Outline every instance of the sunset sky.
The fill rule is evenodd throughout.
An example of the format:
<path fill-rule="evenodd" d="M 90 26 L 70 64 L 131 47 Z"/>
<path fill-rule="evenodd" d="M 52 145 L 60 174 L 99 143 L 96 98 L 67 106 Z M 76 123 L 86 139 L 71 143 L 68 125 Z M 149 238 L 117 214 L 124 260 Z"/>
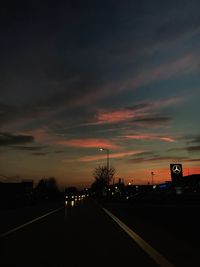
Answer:
<path fill-rule="evenodd" d="M 151 180 L 151 172 L 155 172 L 154 179 L 156 183 L 170 180 L 169 164 L 176 162 L 183 164 L 184 175 L 200 173 L 200 19 L 200 0 L 170 0 L 166 1 L 156 0 L 125 0 L 121 1 L 113 0 L 90 1 L 86 0 L 68 1 L 2 1 L 0 11 L 1 33 L 0 56 L 0 182 L 27 179 L 32 179 L 36 182 L 43 177 L 55 176 L 61 186 L 90 186 L 93 181 L 92 173 L 95 167 L 106 164 L 106 151 L 99 151 L 100 146 L 110 150 L 110 165 L 116 168 L 116 180 L 123 177 L 126 183 L 146 183 Z"/>

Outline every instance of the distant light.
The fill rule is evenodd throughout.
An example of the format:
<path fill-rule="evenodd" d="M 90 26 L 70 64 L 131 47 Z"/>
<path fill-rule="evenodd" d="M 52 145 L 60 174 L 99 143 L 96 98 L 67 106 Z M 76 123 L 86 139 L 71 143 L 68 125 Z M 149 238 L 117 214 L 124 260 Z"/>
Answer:
<path fill-rule="evenodd" d="M 177 195 L 181 195 L 183 192 L 183 191 L 182 187 L 177 187 L 175 188 L 176 192 Z"/>
<path fill-rule="evenodd" d="M 101 148 L 98 150 L 102 151 L 105 149 Z"/>
<path fill-rule="evenodd" d="M 68 196 L 65 197 L 68 199 Z"/>
<path fill-rule="evenodd" d="M 157 185 L 153 185 L 153 189 L 156 189 L 157 187 Z"/>
<path fill-rule="evenodd" d="M 168 187 L 168 185 L 166 184 L 161 184 L 157 186 L 160 188 L 158 189 L 164 189 Z"/>
<path fill-rule="evenodd" d="M 116 189 L 118 189 L 117 185 L 115 188 Z"/>
<path fill-rule="evenodd" d="M 131 182 L 129 182 L 128 185 L 131 185 Z"/>

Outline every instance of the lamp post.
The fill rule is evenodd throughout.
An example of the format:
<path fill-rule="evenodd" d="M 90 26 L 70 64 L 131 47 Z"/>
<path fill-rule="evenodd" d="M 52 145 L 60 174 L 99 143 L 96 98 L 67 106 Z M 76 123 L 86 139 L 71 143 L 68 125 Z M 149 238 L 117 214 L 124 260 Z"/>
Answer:
<path fill-rule="evenodd" d="M 109 164 L 110 166 L 109 161 L 109 151 L 110 153 L 109 149 L 104 148 L 100 148 L 100 151 L 106 151 L 107 157 L 107 177 L 108 181 L 107 182 L 109 185 L 109 168 L 110 170 Z"/>
<path fill-rule="evenodd" d="M 100 148 L 100 151 L 106 151 L 107 155 L 107 170 L 109 170 L 109 149 L 104 148 Z"/>

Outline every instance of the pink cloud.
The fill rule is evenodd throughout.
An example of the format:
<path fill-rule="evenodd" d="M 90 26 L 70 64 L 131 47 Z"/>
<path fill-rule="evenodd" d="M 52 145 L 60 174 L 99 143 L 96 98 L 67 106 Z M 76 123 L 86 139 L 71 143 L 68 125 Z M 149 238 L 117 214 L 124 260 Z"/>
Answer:
<path fill-rule="evenodd" d="M 170 137 L 163 137 L 151 135 L 128 135 L 124 136 L 125 138 L 139 140 L 159 140 L 167 142 L 176 142 L 175 139 L 174 139 Z"/>
<path fill-rule="evenodd" d="M 176 140 L 172 138 L 168 137 L 160 137 L 159 139 L 163 141 L 170 142 L 176 142 Z"/>
<path fill-rule="evenodd" d="M 98 125 L 102 124 L 115 123 L 129 120 L 135 118 L 139 117 L 138 116 L 137 112 L 131 110 L 125 109 L 127 110 L 123 110 L 107 111 L 99 111 L 98 114 L 97 114 L 94 122 L 90 122 L 83 125 Z"/>
<path fill-rule="evenodd" d="M 144 104 L 142 103 L 136 107 L 132 109 L 122 109 L 111 111 L 102 110 L 97 112 L 97 114 L 95 117 L 93 122 L 85 123 L 82 125 L 96 125 L 114 123 L 133 120 L 131 121 L 135 123 L 136 124 L 145 124 L 144 119 L 157 119 L 156 115 L 158 111 L 168 106 L 176 105 L 177 104 L 182 101 L 183 101 L 183 97 L 181 96 L 182 97 L 177 97 L 165 99 L 161 99 L 154 101 L 145 101 L 148 103 Z M 163 119 L 159 117 L 158 119 Z"/>
<path fill-rule="evenodd" d="M 122 121 L 131 119 L 135 117 L 136 116 L 133 111 L 129 110 L 118 110 L 120 111 L 106 112 L 100 112 L 98 115 L 98 122 L 99 124 L 108 123 L 114 123 Z"/>
<path fill-rule="evenodd" d="M 141 135 L 128 135 L 124 136 L 125 138 L 139 140 L 153 140 L 152 137 L 153 136 Z"/>
<path fill-rule="evenodd" d="M 136 150 L 138 151 L 121 152 L 117 153 L 113 153 L 109 155 L 109 158 L 123 158 L 127 156 L 134 155 L 144 152 L 145 151 L 140 150 Z M 108 156 L 105 153 L 101 155 L 88 156 L 80 158 L 79 161 L 86 162 L 94 161 L 106 158 Z"/>
<path fill-rule="evenodd" d="M 119 148 L 119 146 L 114 144 L 113 143 L 103 139 L 73 139 L 69 140 L 60 140 L 56 142 L 56 143 L 61 145 L 74 147 L 87 148 L 100 148 L 115 149 Z"/>

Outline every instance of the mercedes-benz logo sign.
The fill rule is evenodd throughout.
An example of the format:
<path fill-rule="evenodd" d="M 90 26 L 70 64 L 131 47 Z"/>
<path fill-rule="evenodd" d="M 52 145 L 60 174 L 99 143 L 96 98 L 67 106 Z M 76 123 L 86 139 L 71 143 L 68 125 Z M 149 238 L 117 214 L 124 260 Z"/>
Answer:
<path fill-rule="evenodd" d="M 181 166 L 179 165 L 175 165 L 172 167 L 172 171 L 176 174 L 179 174 L 181 171 Z"/>

